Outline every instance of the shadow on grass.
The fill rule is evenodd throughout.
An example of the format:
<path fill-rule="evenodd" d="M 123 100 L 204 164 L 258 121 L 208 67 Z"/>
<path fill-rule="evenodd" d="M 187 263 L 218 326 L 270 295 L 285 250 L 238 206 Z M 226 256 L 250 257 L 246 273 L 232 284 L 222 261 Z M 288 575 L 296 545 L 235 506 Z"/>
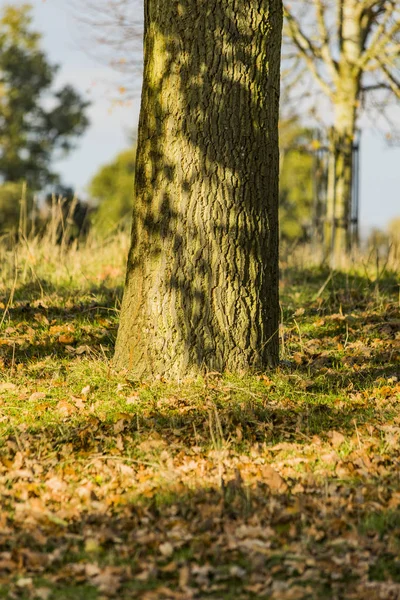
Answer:
<path fill-rule="evenodd" d="M 63 600 L 71 597 L 84 600 L 107 597 L 168 600 L 193 598 L 244 599 L 250 598 L 316 600 L 330 598 L 374 598 L 397 599 L 400 571 L 393 524 L 398 528 L 400 511 L 372 511 L 357 499 L 357 484 L 326 480 L 325 486 L 312 485 L 297 494 L 271 492 L 270 487 L 261 481 L 251 488 L 236 478 L 215 486 L 203 487 L 200 481 L 194 490 L 181 485 L 160 490 L 151 497 L 137 497 L 105 511 L 88 507 L 78 516 L 67 521 L 45 510 L 40 516 L 26 501 L 26 513 L 8 521 L 0 534 L 0 553 L 4 558 L 0 565 L 4 598 L 31 598 L 33 589 L 40 586 L 52 589 L 51 599 Z M 363 495 L 372 498 L 374 488 L 386 482 L 372 479 L 363 483 Z M 340 499 L 347 497 L 354 505 L 345 507 Z"/>
<path fill-rule="evenodd" d="M 74 348 L 85 346 L 97 352 L 101 348 L 110 353 L 114 347 L 120 303 L 123 290 L 122 286 L 111 287 L 104 284 L 92 286 L 81 292 L 64 288 L 57 288 L 51 284 L 44 282 L 45 298 L 34 284 L 28 284 L 18 289 L 15 295 L 13 305 L 6 312 L 0 336 L 4 341 L 0 349 L 0 356 L 4 361 L 6 368 L 12 364 L 23 364 L 48 357 L 59 359 L 67 358 L 74 354 Z M 64 342 L 60 335 L 69 333 Z M 69 354 L 65 349 L 69 346 Z"/>

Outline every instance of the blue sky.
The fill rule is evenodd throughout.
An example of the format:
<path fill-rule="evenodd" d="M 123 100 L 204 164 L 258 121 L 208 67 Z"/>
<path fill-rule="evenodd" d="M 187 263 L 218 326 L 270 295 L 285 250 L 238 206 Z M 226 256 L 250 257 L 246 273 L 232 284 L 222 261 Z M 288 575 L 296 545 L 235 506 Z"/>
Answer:
<path fill-rule="evenodd" d="M 92 125 L 79 141 L 78 148 L 68 157 L 58 163 L 57 167 L 65 183 L 74 186 L 80 193 L 84 192 L 89 181 L 101 165 L 113 159 L 117 153 L 128 146 L 130 132 L 137 127 L 139 108 L 139 97 L 133 100 L 130 106 L 112 106 L 111 93 L 117 90 L 116 76 L 110 68 L 91 59 L 84 51 L 85 42 L 80 42 L 77 32 L 77 27 L 66 0 L 33 0 L 35 26 L 43 35 L 43 46 L 50 60 L 61 65 L 56 84 L 71 83 L 93 102 L 88 114 Z M 360 212 L 361 230 L 365 232 L 372 227 L 384 227 L 393 218 L 400 215 L 400 147 L 394 148 L 388 146 L 382 136 L 370 129 L 364 129 L 362 134 L 361 153 L 361 207 Z M 8 2 L 0 0 L 0 8 Z M 138 11 L 142 10 L 138 1 Z"/>

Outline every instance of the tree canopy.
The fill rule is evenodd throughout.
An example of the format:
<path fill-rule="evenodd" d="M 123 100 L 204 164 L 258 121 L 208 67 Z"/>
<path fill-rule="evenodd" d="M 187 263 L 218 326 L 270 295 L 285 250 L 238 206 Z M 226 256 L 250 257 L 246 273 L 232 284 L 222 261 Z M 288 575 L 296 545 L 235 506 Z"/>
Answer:
<path fill-rule="evenodd" d="M 102 236 L 109 235 L 117 229 L 126 226 L 130 221 L 132 212 L 133 200 L 135 163 L 136 147 L 131 147 L 118 154 L 114 160 L 100 168 L 91 181 L 88 189 L 91 201 L 95 203 L 95 210 L 92 221 L 96 232 Z"/>
<path fill-rule="evenodd" d="M 58 67 L 50 62 L 40 47 L 41 35 L 32 28 L 31 5 L 25 4 L 21 6 L 6 5 L 0 15 L 0 176 L 4 181 L 15 182 L 25 179 L 31 189 L 38 189 L 47 184 L 58 180 L 57 174 L 53 171 L 51 164 L 55 156 L 67 153 L 73 148 L 77 137 L 82 135 L 89 123 L 86 114 L 88 104 L 70 84 L 57 90 L 53 90 L 53 83 Z"/>

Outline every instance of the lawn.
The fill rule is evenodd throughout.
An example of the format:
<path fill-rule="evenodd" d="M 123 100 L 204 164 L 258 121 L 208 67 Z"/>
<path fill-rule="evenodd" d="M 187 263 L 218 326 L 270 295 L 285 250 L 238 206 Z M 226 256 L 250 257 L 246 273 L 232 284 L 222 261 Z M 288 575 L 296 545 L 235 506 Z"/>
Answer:
<path fill-rule="evenodd" d="M 281 364 L 277 370 L 257 375 L 210 373 L 196 380 L 145 384 L 113 371 L 111 362 L 123 285 L 127 239 L 120 235 L 106 244 L 50 250 L 34 240 L 16 249 L 0 248 L 0 598 L 75 600 L 139 598 L 145 600 L 236 599 L 309 600 L 326 599 L 400 599 L 400 321 L 399 286 L 393 268 L 367 259 L 341 273 L 324 268 L 282 264 L 281 286 Z"/>

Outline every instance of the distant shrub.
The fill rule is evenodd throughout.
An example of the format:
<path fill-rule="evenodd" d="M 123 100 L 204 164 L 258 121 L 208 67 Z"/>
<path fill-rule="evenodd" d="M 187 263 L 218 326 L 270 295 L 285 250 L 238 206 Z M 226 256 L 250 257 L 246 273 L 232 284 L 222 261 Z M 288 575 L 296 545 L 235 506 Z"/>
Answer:
<path fill-rule="evenodd" d="M 110 163 L 102 167 L 94 177 L 89 185 L 89 192 L 94 208 L 91 218 L 94 231 L 101 237 L 106 237 L 120 229 L 129 229 L 134 203 L 134 181 L 136 148 L 132 147 L 122 152 Z"/>
<path fill-rule="evenodd" d="M 27 236 L 35 226 L 37 217 L 37 206 L 34 198 L 32 194 L 27 192 L 22 182 L 6 182 L 0 185 L 0 235 L 8 234 L 13 235 L 23 234 Z"/>

